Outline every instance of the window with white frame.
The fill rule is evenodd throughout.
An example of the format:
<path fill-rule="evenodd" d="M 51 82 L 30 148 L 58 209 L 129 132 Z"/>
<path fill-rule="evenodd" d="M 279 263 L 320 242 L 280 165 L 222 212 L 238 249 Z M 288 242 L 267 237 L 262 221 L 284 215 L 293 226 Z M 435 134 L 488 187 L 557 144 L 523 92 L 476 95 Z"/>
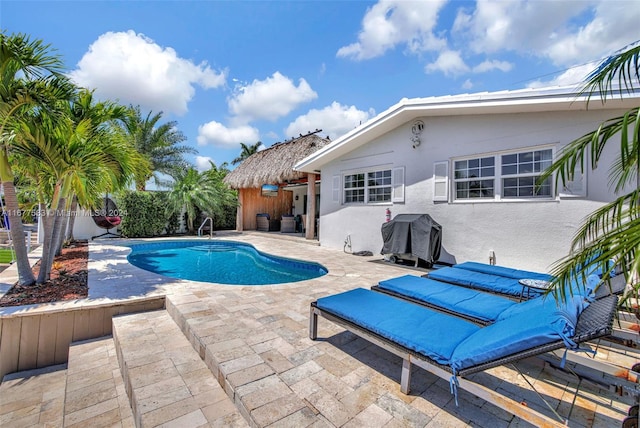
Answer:
<path fill-rule="evenodd" d="M 519 198 L 548 197 L 552 197 L 551 179 L 549 178 L 539 185 L 537 182 L 538 176 L 547 168 L 551 165 L 553 158 L 553 154 L 551 149 L 529 151 L 510 154 L 503 154 L 501 157 L 502 179 L 502 196 L 505 198 Z"/>
<path fill-rule="evenodd" d="M 348 173 L 343 176 L 343 203 L 355 203 L 368 204 L 398 202 L 404 202 L 404 167 Z"/>
<path fill-rule="evenodd" d="M 494 199 L 498 197 L 505 199 L 540 198 L 549 198 L 553 196 L 551 177 L 541 184 L 537 182 L 539 176 L 553 162 L 553 152 L 551 148 L 545 149 L 493 154 L 470 158 L 454 160 L 453 164 L 454 198 L 459 200 L 468 199 Z"/>
<path fill-rule="evenodd" d="M 345 175 L 344 180 L 344 203 L 364 203 L 365 199 L 365 173 L 359 173 L 357 174 Z"/>
<path fill-rule="evenodd" d="M 378 171 L 367 173 L 367 187 L 368 193 L 367 202 L 371 203 L 380 202 L 391 202 L 392 186 L 391 169 Z"/>
<path fill-rule="evenodd" d="M 467 159 L 454 162 L 454 173 L 455 191 L 456 199 L 483 198 L 494 198 L 495 192 L 495 161 L 494 157 L 484 157 L 480 158 Z"/>

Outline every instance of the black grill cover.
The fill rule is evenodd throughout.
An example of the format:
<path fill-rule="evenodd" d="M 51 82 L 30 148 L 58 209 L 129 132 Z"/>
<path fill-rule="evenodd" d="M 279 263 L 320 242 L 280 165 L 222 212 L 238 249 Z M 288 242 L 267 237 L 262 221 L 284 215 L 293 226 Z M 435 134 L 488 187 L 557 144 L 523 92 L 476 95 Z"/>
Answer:
<path fill-rule="evenodd" d="M 440 225 L 436 222 L 427 214 L 400 214 L 395 216 L 392 220 L 383 224 L 381 229 L 383 241 L 383 246 L 381 254 L 409 254 L 422 260 L 431 265 L 439 259 L 441 250 L 441 237 L 442 229 Z"/>

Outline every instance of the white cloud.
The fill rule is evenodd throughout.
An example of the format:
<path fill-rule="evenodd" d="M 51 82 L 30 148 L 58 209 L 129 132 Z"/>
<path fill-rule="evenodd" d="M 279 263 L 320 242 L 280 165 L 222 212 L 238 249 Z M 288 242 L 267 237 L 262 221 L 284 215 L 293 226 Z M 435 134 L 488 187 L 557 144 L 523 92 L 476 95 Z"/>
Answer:
<path fill-rule="evenodd" d="M 179 57 L 175 50 L 169 47 L 163 48 L 147 37 L 130 30 L 126 32 L 108 32 L 100 36 L 89 48 L 77 65 L 76 69 L 70 73 L 71 78 L 80 86 L 96 90 L 96 97 L 117 100 L 123 104 L 140 105 L 148 109 L 178 114 L 187 113 L 188 104 L 195 94 L 195 84 L 206 89 L 218 87 L 225 83 L 225 73 L 212 70 L 205 62 L 198 64 Z"/>
<path fill-rule="evenodd" d="M 615 1 L 600 1 L 594 9 L 594 18 L 585 25 L 577 28 L 575 32 L 567 34 L 560 34 L 557 39 L 543 52 L 557 64 L 568 65 L 585 62 L 606 56 L 637 40 L 638 36 L 637 30 L 640 19 L 640 8 L 636 2 Z"/>
<path fill-rule="evenodd" d="M 333 139 L 337 138 L 356 127 L 375 115 L 375 111 L 371 110 L 367 111 L 358 110 L 355 106 L 346 106 L 334 101 L 331 105 L 320 110 L 316 109 L 312 109 L 307 113 L 298 117 L 292 122 L 288 126 L 285 131 L 286 139 L 318 129 L 322 129 L 322 134 L 327 135 Z"/>
<path fill-rule="evenodd" d="M 513 67 L 512 63 L 505 61 L 491 60 L 487 60 L 473 67 L 473 73 L 481 73 L 491 71 L 496 69 L 501 71 L 506 72 L 510 71 Z"/>
<path fill-rule="evenodd" d="M 640 7 L 629 7 L 630 2 L 622 1 L 593 0 L 577 1 L 523 1 L 477 0 L 475 10 L 463 9 L 459 10 L 452 32 L 475 53 L 492 54 L 509 51 L 549 59 L 559 66 L 570 66 L 587 62 L 609 54 L 631 42 L 637 38 L 637 24 L 640 20 Z"/>
<path fill-rule="evenodd" d="M 458 75 L 466 73 L 470 71 L 470 69 L 463 60 L 459 51 L 442 51 L 439 55 L 435 62 L 428 64 L 425 68 L 425 72 L 430 73 L 439 71 L 447 75 Z"/>
<path fill-rule="evenodd" d="M 212 121 L 198 127 L 197 143 L 201 146 L 210 144 L 216 146 L 226 148 L 240 148 L 240 143 L 253 144 L 259 140 L 259 133 L 256 128 L 246 125 L 230 128 L 216 121 Z"/>
<path fill-rule="evenodd" d="M 236 88 L 235 94 L 228 100 L 229 110 L 234 116 L 233 121 L 238 124 L 247 123 L 259 119 L 264 119 L 274 121 L 288 114 L 300 105 L 317 98 L 317 94 L 303 78 L 299 80 L 298 86 L 290 79 L 276 71 L 272 76 L 264 80 L 255 80 L 250 84 Z"/>
<path fill-rule="evenodd" d="M 595 62 L 570 68 L 551 80 L 543 80 L 539 79 L 529 83 L 527 86 L 533 88 L 556 86 L 570 86 L 581 87 L 584 83 L 585 79 L 593 70 L 596 65 Z"/>
<path fill-rule="evenodd" d="M 364 60 L 380 56 L 399 45 L 406 45 L 409 52 L 416 53 L 431 50 L 439 50 L 446 46 L 446 41 L 432 33 L 437 23 L 439 10 L 446 4 L 446 0 L 437 0 L 417 2 L 411 2 L 400 0 L 382 0 L 367 10 L 362 22 L 362 28 L 358 36 L 358 41 L 347 46 L 342 47 L 337 51 L 337 56 L 359 60 Z"/>
<path fill-rule="evenodd" d="M 474 85 L 470 79 L 466 79 L 463 83 L 462 85 L 462 89 L 468 90 L 472 89 Z"/>
<path fill-rule="evenodd" d="M 215 161 L 210 157 L 202 156 L 196 156 L 195 162 L 196 168 L 199 171 L 205 171 L 211 169 L 211 165 L 210 162 L 213 162 L 215 165 Z"/>

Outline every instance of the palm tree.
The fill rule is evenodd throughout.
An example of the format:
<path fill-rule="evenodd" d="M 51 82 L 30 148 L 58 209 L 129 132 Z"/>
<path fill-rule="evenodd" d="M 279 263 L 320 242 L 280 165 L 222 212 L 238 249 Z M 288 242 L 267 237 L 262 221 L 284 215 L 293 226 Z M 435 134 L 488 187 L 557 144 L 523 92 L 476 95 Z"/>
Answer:
<path fill-rule="evenodd" d="M 231 208 L 235 209 L 238 204 L 237 192 L 229 188 L 223 181 L 225 176 L 229 173 L 228 165 L 225 161 L 218 168 L 213 161 L 209 161 L 210 165 L 210 168 L 202 173 L 208 176 L 211 184 L 215 188 L 216 198 L 209 199 L 203 209 L 207 213 L 214 218 L 221 218 L 227 209 Z"/>
<path fill-rule="evenodd" d="M 244 143 L 240 143 L 241 148 L 241 152 L 239 156 L 233 159 L 231 162 L 232 166 L 240 163 L 252 155 L 258 152 L 263 142 L 259 141 L 252 145 L 248 145 Z"/>
<path fill-rule="evenodd" d="M 157 184 L 165 184 L 158 174 L 164 174 L 176 179 L 189 165 L 183 155 L 198 153 L 195 149 L 180 144 L 187 139 L 177 128 L 177 122 L 171 121 L 164 124 L 158 124 L 162 116 L 162 112 L 152 115 L 151 110 L 143 119 L 140 107 L 130 106 L 130 115 L 125 119 L 121 130 L 136 148 L 147 160 L 150 167 L 146 172 L 138 174 L 136 178 L 136 190 L 145 190 L 147 181 L 153 177 Z"/>
<path fill-rule="evenodd" d="M 597 167 L 605 146 L 619 139 L 619 153 L 610 170 L 610 184 L 615 195 L 628 189 L 632 190 L 593 212 L 586 218 L 574 237 L 569 255 L 556 263 L 552 271 L 556 277 L 553 293 L 559 298 L 565 298 L 566 285 L 577 276 L 585 277 L 594 264 L 603 269 L 605 283 L 614 268 L 607 265 L 608 260 L 615 258 L 637 295 L 640 284 L 640 261 L 637 257 L 640 249 L 640 107 L 633 107 L 621 116 L 606 120 L 595 130 L 575 140 L 563 148 L 558 158 L 540 178 L 540 182 L 556 173 L 556 187 L 572 179 L 578 166 L 582 173 L 589 165 L 593 170 Z M 622 96 L 626 93 L 637 93 L 640 77 L 640 43 L 627 47 L 604 60 L 588 77 L 581 93 L 589 98 L 597 93 L 604 103 L 608 97 Z M 590 166 L 586 157 L 590 156 Z"/>
<path fill-rule="evenodd" d="M 91 129 L 91 135 L 111 141 L 119 135 L 114 133 L 117 128 L 117 122 L 125 119 L 129 111 L 127 107 L 108 101 L 98 102 L 94 100 L 92 91 L 82 88 L 68 106 L 68 113 L 73 123 L 78 128 L 84 121 Z M 78 205 L 78 196 L 74 193 L 66 202 L 65 212 L 72 213 L 65 220 L 62 231 L 67 230 L 68 236 L 62 233 L 56 245 L 56 255 L 60 254 L 63 241 L 71 238 L 75 217 Z M 148 164 L 136 154 L 131 160 L 138 159 L 135 165 L 128 165 L 127 168 L 135 168 L 135 175 L 139 175 L 148 170 Z M 102 195 L 81 196 L 82 201 L 90 201 Z M 83 188 L 78 189 L 82 193 Z"/>
<path fill-rule="evenodd" d="M 217 188 L 211 175 L 206 172 L 198 172 L 195 168 L 191 167 L 179 174 L 169 194 L 167 211 L 169 215 L 175 213 L 180 213 L 184 208 L 187 221 L 187 228 L 190 233 L 194 233 L 194 223 L 197 211 L 197 208 L 204 211 L 209 207 L 210 201 L 216 200 L 219 196 Z"/>
<path fill-rule="evenodd" d="M 86 102 L 82 120 L 71 113 L 74 104 L 69 105 L 69 116 L 61 118 L 53 118 L 39 112 L 22 121 L 16 133 L 13 151 L 22 168 L 40 183 L 41 203 L 48 207 L 43 218 L 44 230 L 43 253 L 37 283 L 48 281 L 55 254 L 62 242 L 63 230 L 66 225 L 68 204 L 65 202 L 76 196 L 82 206 L 91 207 L 106 192 L 125 187 L 132 179 L 136 170 L 136 165 L 145 162 L 135 149 L 117 133 L 113 129 L 103 125 L 114 119 L 112 115 L 117 115 L 118 107 L 107 103 L 94 104 Z M 80 92 L 81 103 L 91 94 Z"/>
<path fill-rule="evenodd" d="M 24 112 L 33 107 L 49 108 L 51 99 L 54 103 L 71 95 L 75 88 L 60 74 L 64 68 L 60 57 L 56 55 L 52 48 L 38 40 L 32 41 L 25 34 L 8 35 L 4 32 L 0 32 L 0 180 L 3 186 L 6 209 L 10 224 L 10 230 L 15 252 L 20 285 L 32 285 L 35 281 L 28 258 L 24 235 L 14 183 L 14 177 L 9 157 L 15 136 L 13 128 Z"/>

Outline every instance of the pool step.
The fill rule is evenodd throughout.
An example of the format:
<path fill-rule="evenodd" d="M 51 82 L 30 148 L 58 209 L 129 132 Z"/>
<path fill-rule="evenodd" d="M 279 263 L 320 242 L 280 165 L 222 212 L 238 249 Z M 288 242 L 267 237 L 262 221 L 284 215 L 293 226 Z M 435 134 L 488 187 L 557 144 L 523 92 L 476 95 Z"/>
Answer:
<path fill-rule="evenodd" d="M 164 424 L 175 426 L 198 426 L 210 424 L 212 426 L 247 426 L 246 422 L 220 386 L 211 372 L 166 311 L 156 311 L 113 317 L 113 334 L 120 368 L 133 413 L 135 424 L 139 427 L 156 426 Z"/>
<path fill-rule="evenodd" d="M 203 252 L 229 252 L 238 250 L 239 246 L 223 245 L 215 245 L 211 244 L 209 245 L 200 245 L 191 247 L 187 247 L 189 250 Z"/>
<path fill-rule="evenodd" d="M 312 404 L 293 390 L 292 385 L 311 375 L 313 363 L 297 366 L 278 351 L 293 351 L 293 346 L 273 332 L 262 330 L 262 323 L 249 316 L 247 319 L 237 316 L 238 311 L 254 311 L 253 304 L 227 306 L 215 297 L 190 295 L 171 296 L 166 299 L 166 309 L 196 350 L 237 408 L 252 427 L 280 426 L 285 427 L 312 426 L 328 426 L 326 417 Z M 304 317 L 295 321 L 291 318 L 285 317 L 286 328 L 298 328 L 306 332 L 306 321 Z M 263 312 L 259 311 L 252 314 L 259 318 L 270 319 Z M 248 339 L 243 338 L 243 332 L 253 332 Z M 338 410 L 340 419 L 343 415 L 342 410 Z"/>
<path fill-rule="evenodd" d="M 111 336 L 72 343 L 69 349 L 69 354 L 64 403 L 64 427 L 85 426 L 111 426 L 134 427 L 133 416 L 125 390 L 122 377 L 119 369 L 114 342 Z"/>

